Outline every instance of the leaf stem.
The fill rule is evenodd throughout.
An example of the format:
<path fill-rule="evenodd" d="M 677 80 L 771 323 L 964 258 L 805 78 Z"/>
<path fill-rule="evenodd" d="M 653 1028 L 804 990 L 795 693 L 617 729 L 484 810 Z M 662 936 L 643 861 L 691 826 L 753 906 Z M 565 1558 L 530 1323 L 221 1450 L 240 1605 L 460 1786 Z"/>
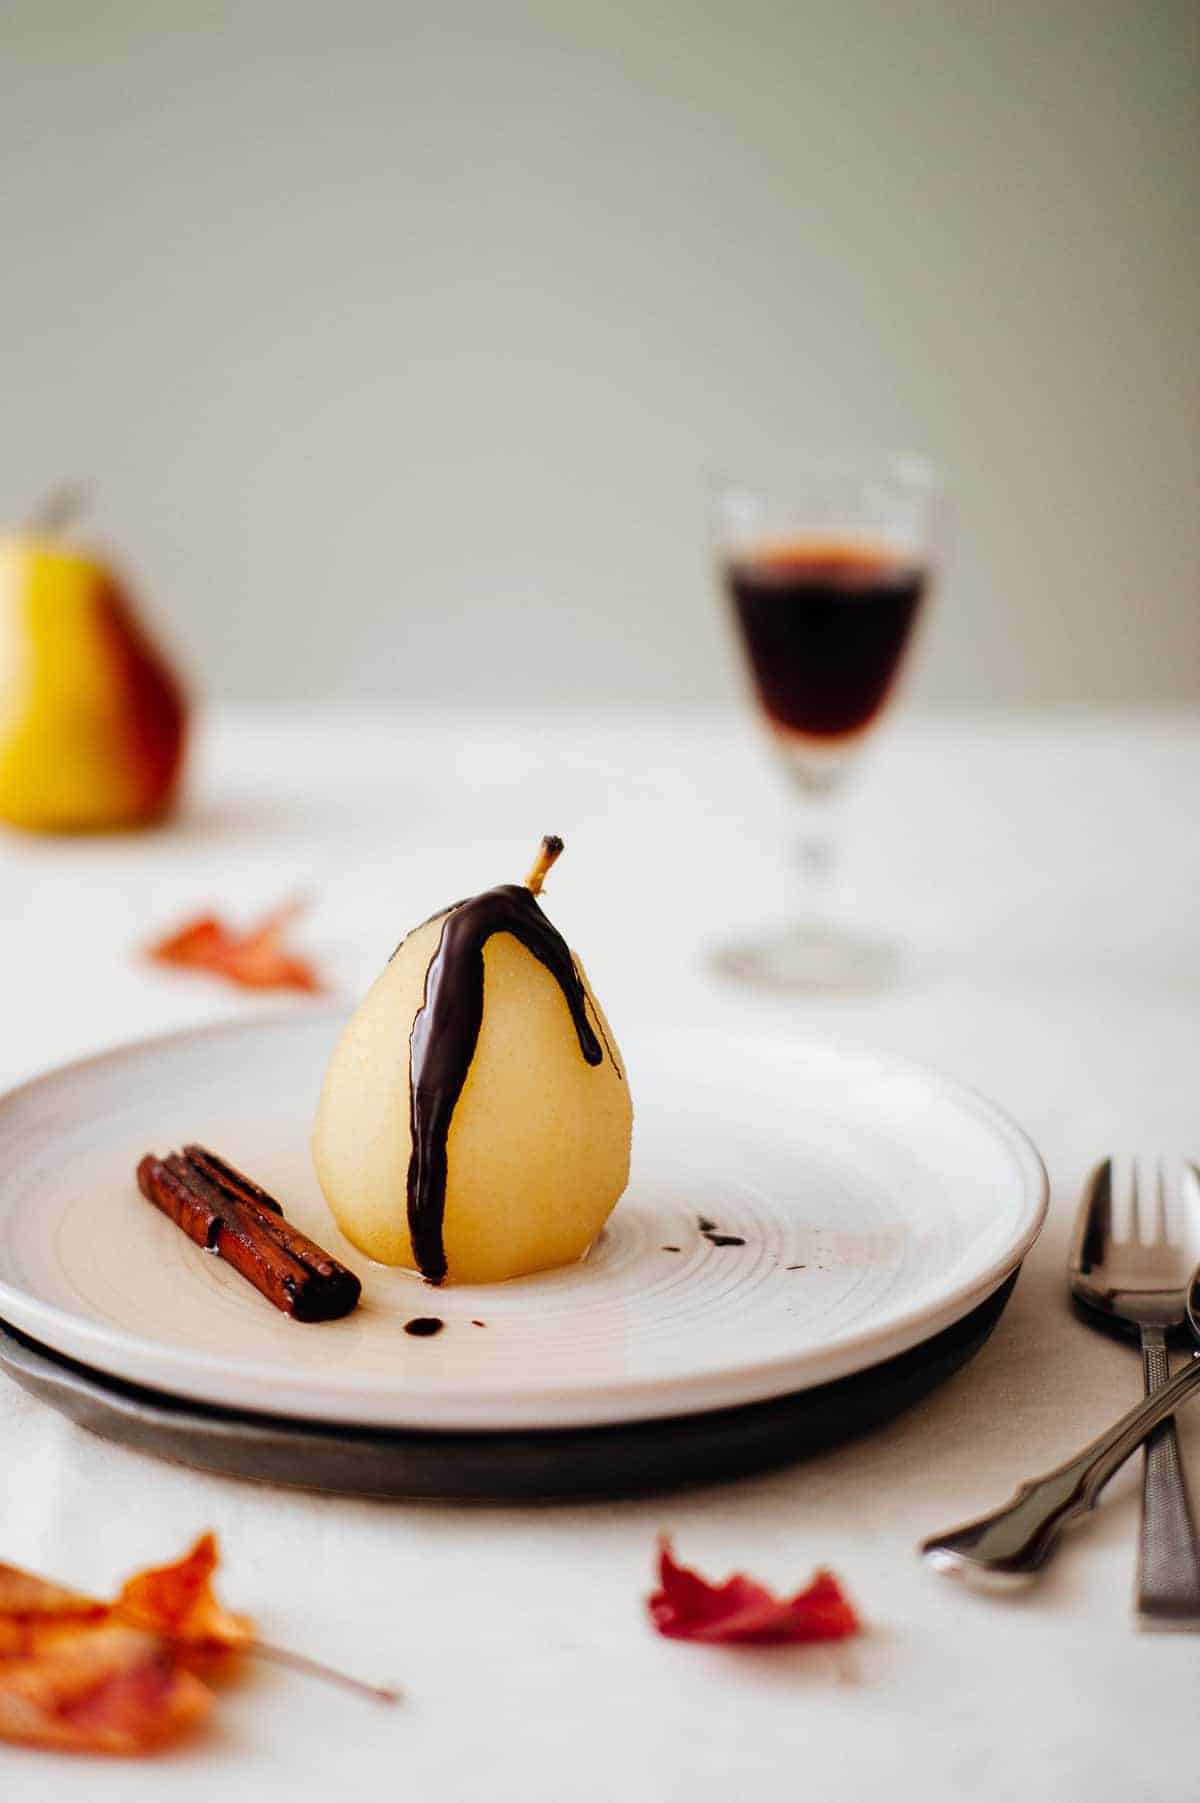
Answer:
<path fill-rule="evenodd" d="M 46 495 L 34 510 L 29 521 L 30 529 L 39 536 L 56 537 L 64 534 L 90 505 L 92 500 L 92 489 L 90 484 L 80 481 L 66 481 L 58 485 Z"/>
<path fill-rule="evenodd" d="M 388 1704 L 395 1704 L 401 1701 L 404 1693 L 399 1687 L 371 1684 L 304 1655 L 256 1639 L 248 1644 L 245 1651 L 268 1661 L 324 1681 L 335 1684 L 375 1701 Z"/>

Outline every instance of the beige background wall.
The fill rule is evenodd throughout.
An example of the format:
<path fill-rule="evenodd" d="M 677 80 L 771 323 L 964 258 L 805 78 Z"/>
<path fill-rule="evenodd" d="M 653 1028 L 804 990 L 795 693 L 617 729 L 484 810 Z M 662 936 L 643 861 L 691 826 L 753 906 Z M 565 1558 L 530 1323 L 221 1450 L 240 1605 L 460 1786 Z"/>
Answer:
<path fill-rule="evenodd" d="M 1198 9 L 1192 0 L 727 0 L 721 4 L 603 0 L 194 4 L 171 0 L 16 0 L 0 10 L 0 169 L 3 181 L 1 513 L 16 517 L 60 474 L 96 476 L 102 527 L 123 549 L 175 644 L 210 689 L 240 695 L 721 697 L 734 679 L 705 556 L 705 467 L 782 458 L 794 438 L 920 446 L 945 462 L 958 490 L 954 555 L 917 675 L 917 693 L 950 701 L 1193 696 L 1200 690 Z"/>

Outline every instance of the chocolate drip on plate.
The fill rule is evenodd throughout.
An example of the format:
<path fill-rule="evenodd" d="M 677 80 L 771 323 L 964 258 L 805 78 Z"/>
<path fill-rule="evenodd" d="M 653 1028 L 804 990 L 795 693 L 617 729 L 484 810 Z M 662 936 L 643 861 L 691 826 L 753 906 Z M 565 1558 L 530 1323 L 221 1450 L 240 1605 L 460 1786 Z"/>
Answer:
<path fill-rule="evenodd" d="M 510 933 L 547 969 L 558 984 L 571 1015 L 582 1056 L 589 1065 L 600 1065 L 606 1052 L 588 1016 L 584 987 L 564 939 L 543 913 L 530 889 L 519 885 L 502 885 L 458 905 L 446 914 L 438 949 L 427 970 L 423 1005 L 414 1018 L 410 1039 L 410 1109 L 412 1146 L 407 1177 L 407 1218 L 414 1256 L 423 1277 L 440 1284 L 448 1271 L 443 1236 L 447 1175 L 447 1140 L 454 1110 L 464 1086 L 482 1027 L 484 1000 L 484 946 L 495 933 Z"/>

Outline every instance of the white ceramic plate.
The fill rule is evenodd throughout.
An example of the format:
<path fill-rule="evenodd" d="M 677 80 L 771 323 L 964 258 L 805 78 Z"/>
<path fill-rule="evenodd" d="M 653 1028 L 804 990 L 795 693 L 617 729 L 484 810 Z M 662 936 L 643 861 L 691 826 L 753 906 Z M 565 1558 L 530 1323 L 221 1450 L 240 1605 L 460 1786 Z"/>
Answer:
<path fill-rule="evenodd" d="M 341 1019 L 323 1012 L 207 1028 L 130 1046 L 48 1073 L 0 1099 L 0 1316 L 53 1349 L 111 1375 L 202 1401 L 305 1418 L 399 1427 L 495 1430 L 624 1422 L 760 1400 L 847 1375 L 917 1344 L 972 1310 L 1017 1266 L 1040 1231 L 1046 1207 L 1045 1171 L 1029 1140 L 988 1102 L 940 1075 L 902 1060 L 791 1040 L 652 1025 L 621 1034 L 637 1111 L 631 1187 L 585 1263 L 500 1285 L 431 1289 L 412 1274 L 375 1265 L 341 1238 L 323 1204 L 308 1155 L 309 1132 L 322 1073 Z M 138 1194 L 133 1169 L 147 1149 L 164 1154 L 188 1140 L 208 1144 L 279 1196 L 290 1218 L 363 1276 L 364 1296 L 354 1315 L 334 1324 L 300 1325 L 281 1315 L 222 1261 L 204 1254 Z M 433 1313 L 447 1324 L 434 1339 L 406 1335 L 405 1321 Z M 746 1244 L 716 1248 L 699 1233 L 698 1215 Z"/>

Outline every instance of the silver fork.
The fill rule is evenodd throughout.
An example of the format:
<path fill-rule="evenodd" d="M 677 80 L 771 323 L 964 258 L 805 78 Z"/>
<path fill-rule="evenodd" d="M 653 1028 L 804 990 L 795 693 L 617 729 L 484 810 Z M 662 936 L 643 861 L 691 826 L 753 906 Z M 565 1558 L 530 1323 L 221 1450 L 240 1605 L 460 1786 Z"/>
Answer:
<path fill-rule="evenodd" d="M 1164 1168 L 1158 1163 L 1155 1185 L 1139 1184 L 1136 1163 L 1132 1177 L 1130 1238 L 1116 1239 L 1113 1224 L 1113 1165 L 1110 1157 L 1097 1166 L 1085 1188 L 1069 1259 L 1069 1288 L 1089 1318 L 1099 1317 L 1137 1332 L 1141 1345 L 1145 1392 L 1150 1395 L 1170 1378 L 1167 1337 L 1186 1320 L 1188 1281 L 1200 1250 L 1200 1221 L 1194 1208 L 1185 1211 L 1192 1236 L 1187 1246 L 1171 1235 Z M 1142 1628 L 1200 1631 L 1200 1553 L 1173 1418 L 1168 1418 L 1146 1442 L 1138 1578 L 1137 1621 Z M 1200 1174 L 1189 1166 L 1184 1183 L 1194 1187 Z"/>

